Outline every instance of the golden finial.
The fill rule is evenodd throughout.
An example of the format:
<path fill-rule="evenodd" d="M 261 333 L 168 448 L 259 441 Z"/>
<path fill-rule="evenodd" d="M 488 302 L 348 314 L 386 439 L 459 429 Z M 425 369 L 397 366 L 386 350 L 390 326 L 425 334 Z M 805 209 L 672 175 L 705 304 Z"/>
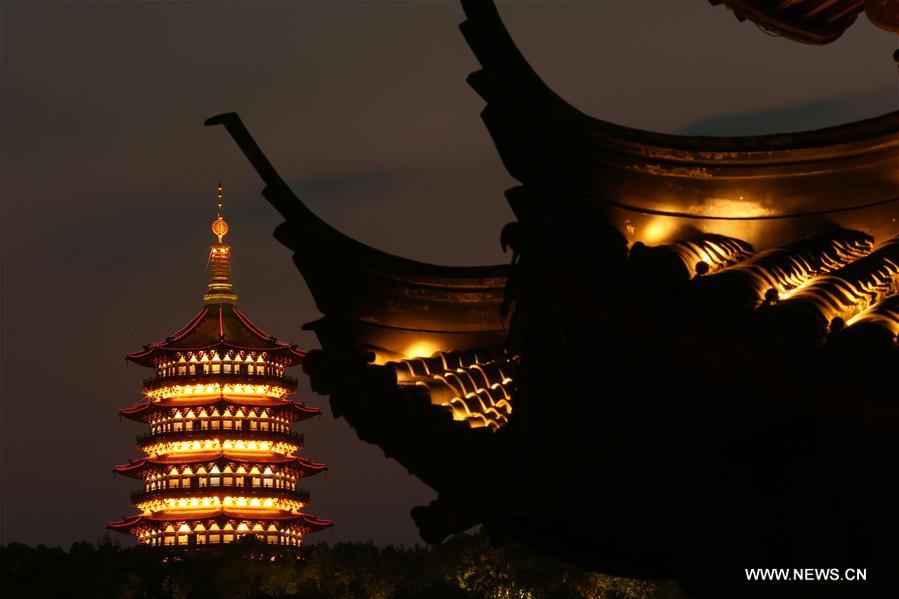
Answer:
<path fill-rule="evenodd" d="M 217 187 L 217 217 L 211 224 L 212 231 L 218 239 L 218 243 L 212 244 L 210 250 L 209 266 L 210 280 L 208 286 L 208 293 L 204 295 L 204 303 L 209 304 L 236 304 L 237 296 L 233 293 L 231 279 L 230 247 L 222 242 L 223 238 L 229 232 L 229 227 L 222 215 L 222 204 L 223 188 L 220 181 Z"/>
<path fill-rule="evenodd" d="M 227 223 L 222 216 L 222 194 L 223 188 L 221 182 L 219 182 L 217 188 L 217 200 L 218 204 L 217 211 L 217 216 L 216 220 L 212 222 L 211 228 L 213 233 L 217 236 L 219 245 L 221 244 L 224 236 L 228 233 L 229 228 Z"/>

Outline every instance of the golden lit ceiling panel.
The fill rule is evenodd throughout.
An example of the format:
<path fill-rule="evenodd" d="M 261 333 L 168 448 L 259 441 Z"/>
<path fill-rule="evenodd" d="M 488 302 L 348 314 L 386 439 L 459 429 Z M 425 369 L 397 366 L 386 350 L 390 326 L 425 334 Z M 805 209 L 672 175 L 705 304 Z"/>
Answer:
<path fill-rule="evenodd" d="M 899 290 L 896 290 L 894 295 L 878 303 L 873 305 L 866 310 L 853 317 L 847 324 L 849 329 L 856 325 L 868 323 L 876 323 L 889 332 L 895 340 L 899 335 Z"/>
<path fill-rule="evenodd" d="M 701 288 L 704 293 L 726 296 L 726 302 L 733 305 L 754 307 L 766 299 L 771 300 L 782 298 L 824 274 L 843 267 L 867 255 L 873 249 L 873 239 L 865 233 L 849 230 L 839 229 L 790 244 L 784 247 L 765 251 L 736 265 L 701 280 Z"/>
<path fill-rule="evenodd" d="M 818 277 L 777 303 L 771 310 L 771 318 L 781 321 L 792 328 L 804 327 L 813 332 L 817 324 L 819 336 L 827 332 L 827 326 L 842 328 L 843 324 L 871 306 L 899 292 L 899 235 L 883 244 L 871 253 L 825 275 Z M 887 309 L 882 313 L 891 314 L 892 310 Z"/>
<path fill-rule="evenodd" d="M 467 423 L 471 428 L 489 428 L 496 431 L 507 423 L 512 411 L 512 394 L 513 382 L 512 373 L 517 365 L 517 358 L 507 358 L 501 350 L 473 350 L 462 352 L 439 352 L 430 357 L 412 359 L 387 363 L 395 370 L 398 385 L 414 385 L 426 389 L 432 404 L 449 410 L 454 420 Z"/>

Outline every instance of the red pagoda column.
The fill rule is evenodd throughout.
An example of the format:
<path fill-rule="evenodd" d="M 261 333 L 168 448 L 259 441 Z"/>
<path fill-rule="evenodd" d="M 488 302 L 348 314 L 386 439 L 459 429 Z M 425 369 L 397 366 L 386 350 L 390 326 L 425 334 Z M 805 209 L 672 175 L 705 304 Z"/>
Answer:
<path fill-rule="evenodd" d="M 149 432 L 138 437 L 138 447 L 146 456 L 115 467 L 115 472 L 144 481 L 143 489 L 132 493 L 132 501 L 139 513 L 108 525 L 110 529 L 135 535 L 140 543 L 155 546 L 197 547 L 233 542 L 249 533 L 272 545 L 299 546 L 305 534 L 330 527 L 333 523 L 303 513 L 310 496 L 296 487 L 300 478 L 327 470 L 326 466 L 297 455 L 303 447 L 303 437 L 293 432 L 291 424 L 317 415 L 321 411 L 287 399 L 297 388 L 297 380 L 286 376 L 286 369 L 301 363 L 305 353 L 264 333 L 237 309 L 231 281 L 230 247 L 222 242 L 229 228 L 221 213 L 221 184 L 218 188 L 218 216 L 211 226 L 217 240 L 210 249 L 210 279 L 202 310 L 186 325 L 164 340 L 127 355 L 125 359 L 153 369 L 153 376 L 144 380 L 145 400 L 120 412 L 124 417 L 149 424 Z"/>

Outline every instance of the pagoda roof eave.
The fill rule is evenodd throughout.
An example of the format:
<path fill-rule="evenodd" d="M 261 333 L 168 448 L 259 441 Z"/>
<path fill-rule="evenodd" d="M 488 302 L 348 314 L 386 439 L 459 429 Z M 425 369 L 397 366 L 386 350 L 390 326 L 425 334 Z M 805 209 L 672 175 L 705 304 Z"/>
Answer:
<path fill-rule="evenodd" d="M 223 397 L 201 398 L 190 400 L 179 399 L 177 402 L 164 399 L 156 402 L 146 401 L 131 407 L 121 409 L 119 415 L 135 421 L 144 422 L 144 416 L 154 410 L 175 407 L 201 407 L 219 405 L 232 405 L 270 407 L 288 409 L 299 415 L 298 422 L 322 414 L 319 408 L 308 407 L 304 404 L 292 401 L 271 400 L 264 402 L 257 402 L 249 401 L 245 398 L 235 398 L 224 396 Z"/>
<path fill-rule="evenodd" d="M 195 352 L 215 349 L 277 353 L 285 354 L 290 360 L 292 365 L 299 363 L 307 355 L 294 345 L 280 342 L 263 331 L 238 310 L 235 306 L 222 304 L 216 306 L 206 306 L 183 327 L 164 340 L 144 346 L 143 350 L 127 354 L 125 359 L 146 366 L 153 366 L 153 359 L 158 355 L 179 352 Z M 238 342 L 232 339 L 243 340 Z"/>
<path fill-rule="evenodd" d="M 242 345 L 224 341 L 218 341 L 207 345 L 187 347 L 177 346 L 170 346 L 163 344 L 150 345 L 145 351 L 126 354 L 126 360 L 145 366 L 153 366 L 152 359 L 156 356 L 162 354 L 207 351 L 215 349 L 224 350 L 251 351 L 273 353 L 283 353 L 291 358 L 291 366 L 300 362 L 306 357 L 306 352 L 299 350 L 288 344 L 267 346 L 256 346 Z"/>
<path fill-rule="evenodd" d="M 126 533 L 143 522 L 154 523 L 161 523 L 186 520 L 185 521 L 217 519 L 230 519 L 269 520 L 285 522 L 298 522 L 309 529 L 309 532 L 316 532 L 333 526 L 333 521 L 320 518 L 306 514 L 283 513 L 277 514 L 257 514 L 250 512 L 222 508 L 208 513 L 200 513 L 187 516 L 183 514 L 161 515 L 155 515 L 137 514 L 123 517 L 121 521 L 108 523 L 107 528 L 113 530 Z"/>
<path fill-rule="evenodd" d="M 112 472 L 129 477 L 139 479 L 144 469 L 151 467 L 164 467 L 176 465 L 189 465 L 202 463 L 215 462 L 260 463 L 281 465 L 292 464 L 303 472 L 303 477 L 308 477 L 328 470 L 327 465 L 315 462 L 308 458 L 301 456 L 271 456 L 261 459 L 257 456 L 250 457 L 231 454 L 224 450 L 190 459 L 140 458 L 129 461 L 129 463 L 115 466 Z"/>

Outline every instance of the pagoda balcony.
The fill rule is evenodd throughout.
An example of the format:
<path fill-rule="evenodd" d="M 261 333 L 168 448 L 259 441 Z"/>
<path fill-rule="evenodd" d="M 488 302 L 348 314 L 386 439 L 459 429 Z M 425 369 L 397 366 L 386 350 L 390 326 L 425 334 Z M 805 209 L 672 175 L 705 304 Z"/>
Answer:
<path fill-rule="evenodd" d="M 137 436 L 137 444 L 142 445 L 159 441 L 182 441 L 213 438 L 224 439 L 283 441 L 301 446 L 304 446 L 304 435 L 288 431 L 266 430 L 255 430 L 238 428 L 228 429 L 218 428 L 220 429 L 199 429 L 145 433 Z"/>
<path fill-rule="evenodd" d="M 180 374 L 164 376 L 156 376 L 143 379 L 143 386 L 145 391 L 152 391 L 162 387 L 178 385 L 187 386 L 202 384 L 228 383 L 233 384 L 264 385 L 283 387 L 291 391 L 295 391 L 298 385 L 298 380 L 292 377 L 267 374 L 225 373 L 216 373 Z"/>
<path fill-rule="evenodd" d="M 174 488 L 167 488 L 152 490 L 140 490 L 131 492 L 131 501 L 135 504 L 150 500 L 177 497 L 217 497 L 222 498 L 226 496 L 271 497 L 295 500 L 308 505 L 310 498 L 309 491 L 286 488 L 256 486 L 214 485 L 198 486 Z"/>

